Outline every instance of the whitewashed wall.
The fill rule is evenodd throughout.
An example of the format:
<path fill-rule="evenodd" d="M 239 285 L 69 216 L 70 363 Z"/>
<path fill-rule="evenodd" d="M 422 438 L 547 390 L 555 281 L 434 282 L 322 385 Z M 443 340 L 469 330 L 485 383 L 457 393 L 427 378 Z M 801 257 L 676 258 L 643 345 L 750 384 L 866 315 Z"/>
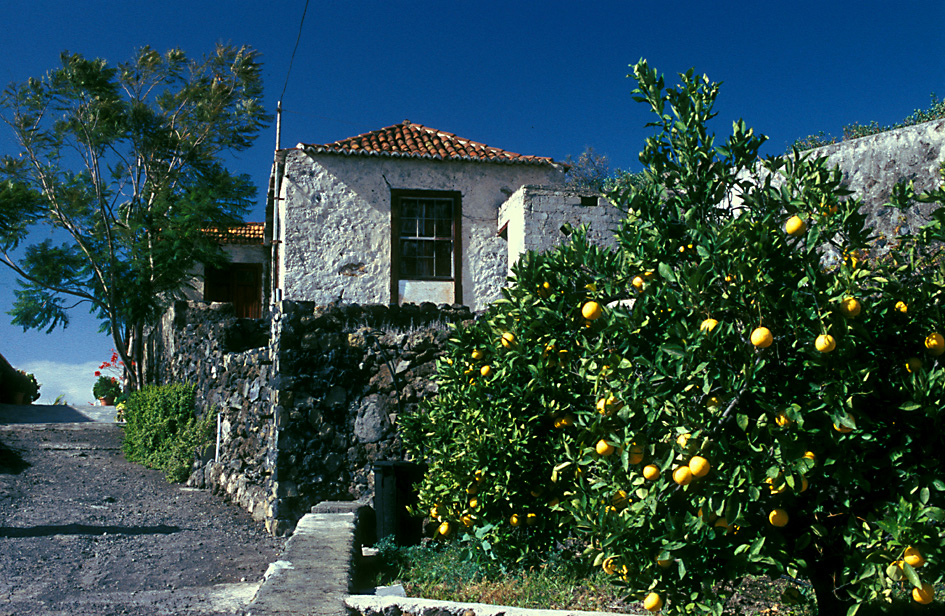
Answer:
<path fill-rule="evenodd" d="M 504 240 L 498 237 L 498 207 L 524 184 L 560 184 L 564 177 L 559 169 L 545 165 L 509 164 L 306 153 L 298 149 L 287 152 L 279 204 L 279 279 L 284 299 L 324 304 L 339 300 L 361 303 L 390 303 L 391 189 L 459 191 L 462 201 L 462 298 L 459 302 L 476 311 L 498 296 L 507 274 L 507 248 Z"/>
<path fill-rule="evenodd" d="M 508 273 L 521 254 L 527 251 L 544 252 L 564 242 L 567 237 L 560 231 L 563 225 L 568 224 L 575 228 L 582 225 L 587 227 L 589 239 L 595 244 L 616 245 L 614 232 L 625 215 L 602 196 L 597 201 L 597 205 L 590 206 L 582 205 L 582 198 L 590 193 L 546 186 L 527 185 L 520 188 L 499 208 L 499 227 L 505 227 L 508 241 L 507 248 Z"/>

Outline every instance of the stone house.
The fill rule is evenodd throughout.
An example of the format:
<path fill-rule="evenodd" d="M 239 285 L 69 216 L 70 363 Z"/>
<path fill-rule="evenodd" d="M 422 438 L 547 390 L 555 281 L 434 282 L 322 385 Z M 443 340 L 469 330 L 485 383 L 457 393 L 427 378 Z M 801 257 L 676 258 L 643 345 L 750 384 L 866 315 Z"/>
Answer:
<path fill-rule="evenodd" d="M 328 144 L 301 144 L 277 153 L 267 207 L 267 238 L 272 238 L 271 300 L 312 301 L 323 305 L 335 302 L 370 304 L 432 303 L 465 305 L 476 311 L 498 297 L 512 264 L 524 250 L 548 247 L 564 239 L 558 230 L 564 223 L 591 222 L 592 231 L 605 239 L 620 217 L 617 209 L 599 204 L 598 197 L 564 189 L 565 166 L 547 157 L 521 155 L 418 124 L 406 122 Z"/>

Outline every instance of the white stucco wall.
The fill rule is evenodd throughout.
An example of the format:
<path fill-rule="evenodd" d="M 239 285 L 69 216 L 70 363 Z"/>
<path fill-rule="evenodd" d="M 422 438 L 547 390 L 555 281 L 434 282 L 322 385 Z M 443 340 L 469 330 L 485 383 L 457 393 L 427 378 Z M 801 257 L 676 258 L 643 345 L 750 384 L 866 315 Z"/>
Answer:
<path fill-rule="evenodd" d="M 599 197 L 597 206 L 582 206 L 581 198 L 589 193 L 554 187 L 527 185 L 520 188 L 499 208 L 499 227 L 506 226 L 509 272 L 522 253 L 528 251 L 543 252 L 560 244 L 567 239 L 560 229 L 566 223 L 575 228 L 585 224 L 589 240 L 596 244 L 616 245 L 614 232 L 625 215 L 604 197 Z"/>
<path fill-rule="evenodd" d="M 462 203 L 462 297 L 457 301 L 476 311 L 498 296 L 507 274 L 507 246 L 497 234 L 498 208 L 509 196 L 525 184 L 561 184 L 562 172 L 550 166 L 324 154 L 308 154 L 299 149 L 287 152 L 279 205 L 280 217 L 280 279 L 284 299 L 326 303 L 339 300 L 363 303 L 390 303 L 391 190 L 414 190 L 459 191 Z"/>

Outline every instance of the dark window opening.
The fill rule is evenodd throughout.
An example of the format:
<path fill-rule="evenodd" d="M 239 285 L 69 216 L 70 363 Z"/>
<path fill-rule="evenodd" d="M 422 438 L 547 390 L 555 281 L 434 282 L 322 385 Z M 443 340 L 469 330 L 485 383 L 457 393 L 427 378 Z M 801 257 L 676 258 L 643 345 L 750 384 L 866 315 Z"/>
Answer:
<path fill-rule="evenodd" d="M 248 264 L 232 263 L 219 268 L 205 267 L 205 285 L 204 300 L 210 302 L 227 302 L 232 303 L 237 317 L 259 319 L 262 315 L 262 264 Z"/>
<path fill-rule="evenodd" d="M 599 204 L 599 196 L 581 196 L 581 206 L 586 207 L 593 207 Z"/>

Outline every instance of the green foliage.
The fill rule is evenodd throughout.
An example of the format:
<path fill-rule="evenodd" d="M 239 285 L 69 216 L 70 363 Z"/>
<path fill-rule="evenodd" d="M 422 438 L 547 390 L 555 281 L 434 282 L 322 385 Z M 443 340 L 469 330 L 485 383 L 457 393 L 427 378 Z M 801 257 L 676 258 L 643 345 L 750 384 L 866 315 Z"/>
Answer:
<path fill-rule="evenodd" d="M 13 389 L 23 393 L 25 400 L 31 403 L 37 400 L 41 395 L 39 391 L 41 385 L 37 380 L 34 374 L 26 372 L 22 370 L 18 370 L 16 374 L 16 378 Z"/>
<path fill-rule="evenodd" d="M 570 244 L 544 255 L 529 255 L 515 268 L 513 284 L 474 326 L 457 330 L 439 370 L 440 393 L 421 413 L 405 420 L 404 442 L 416 458 L 431 461 L 420 495 L 422 506 L 447 526 L 443 536 L 496 559 L 530 561 L 566 536 L 576 537 L 589 557 L 635 597 L 660 593 L 667 613 L 720 613 L 736 581 L 747 575 L 802 577 L 812 583 L 821 613 L 842 613 L 924 582 L 942 582 L 945 493 L 938 462 L 945 443 L 945 368 L 933 333 L 945 331 L 945 270 L 936 248 L 945 238 L 945 210 L 937 209 L 930 224 L 896 242 L 882 259 L 868 256 L 874 239 L 858 202 L 842 188 L 840 171 L 796 151 L 784 158 L 758 160 L 762 138 L 738 121 L 723 143 L 707 130 L 719 86 L 689 71 L 673 89 L 643 61 L 634 67 L 635 99 L 651 107 L 655 131 L 639 157 L 646 167 L 641 180 L 608 195 L 627 212 L 615 251 L 589 246 L 578 231 Z M 894 191 L 893 206 L 907 208 L 912 200 L 942 200 L 945 194 L 913 195 L 908 185 Z M 907 546 L 916 546 L 928 560 L 922 569 L 898 565 Z M 709 461 L 709 473 L 688 483 L 684 476 L 696 455 Z M 772 332 L 771 346 L 755 347 L 750 334 L 762 325 Z M 819 336 L 832 335 L 836 349 L 821 353 L 814 344 Z M 509 519 L 535 512 L 536 524 L 514 526 Z M 776 509 L 787 513 L 785 526 L 775 526 L 768 518 Z M 788 234 L 784 223 L 795 215 L 806 224 Z M 582 314 L 587 301 L 603 308 Z M 644 477 L 648 464 L 660 474 Z"/>
<path fill-rule="evenodd" d="M 178 294 L 194 263 L 220 264 L 225 256 L 202 231 L 234 224 L 253 201 L 255 190 L 248 176 L 230 174 L 222 163 L 228 154 L 248 148 L 268 119 L 259 102 L 262 94 L 261 69 L 256 51 L 222 45 L 201 61 L 190 60 L 178 49 L 162 55 L 146 46 L 129 62 L 110 67 L 106 61 L 63 52 L 60 66 L 42 78 L 11 84 L 0 96 L 0 116 L 11 129 L 20 152 L 0 160 L 0 261 L 18 273 L 20 285 L 12 311 L 14 323 L 23 327 L 50 330 L 68 324 L 68 311 L 82 303 L 101 319 L 103 330 L 110 331 L 134 386 L 139 386 L 143 327 L 160 313 L 164 302 Z M 35 227 L 44 227 L 67 240 L 58 245 L 48 240 L 22 246 Z M 11 251 L 20 246 L 23 256 L 17 260 Z"/>
<path fill-rule="evenodd" d="M 129 460 L 163 471 L 168 481 L 181 482 L 188 477 L 196 453 L 211 443 L 213 438 L 213 412 L 207 412 L 202 418 L 198 418 L 195 406 L 195 388 L 191 385 L 176 384 L 161 386 L 149 386 L 131 394 L 125 404 L 124 417 L 125 421 L 123 451 Z"/>
<path fill-rule="evenodd" d="M 115 398 L 121 394 L 121 386 L 116 378 L 103 375 L 98 377 L 93 387 L 93 395 L 95 399 L 110 398 Z"/>

